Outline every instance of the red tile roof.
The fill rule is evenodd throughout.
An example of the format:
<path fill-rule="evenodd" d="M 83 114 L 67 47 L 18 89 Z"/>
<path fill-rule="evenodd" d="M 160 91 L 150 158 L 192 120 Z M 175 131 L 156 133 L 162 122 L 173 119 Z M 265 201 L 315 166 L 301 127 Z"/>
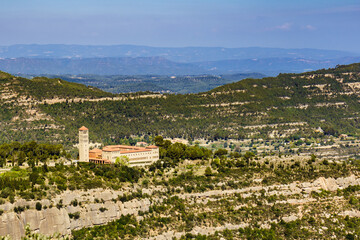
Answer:
<path fill-rule="evenodd" d="M 79 127 L 79 131 L 84 131 L 89 129 L 84 126 L 83 125 L 80 129 Z"/>
<path fill-rule="evenodd" d="M 145 147 L 148 149 L 157 149 L 159 147 L 152 145 L 150 146 Z"/>
<path fill-rule="evenodd" d="M 123 145 L 108 145 L 110 146 L 105 146 L 103 149 L 103 151 L 107 152 L 111 152 L 120 151 L 120 153 L 145 152 L 152 151 L 149 149 L 159 148 L 155 146 L 143 147 L 138 147 Z"/>
<path fill-rule="evenodd" d="M 104 147 L 112 148 L 116 148 L 129 149 L 142 149 L 142 147 L 131 146 L 127 145 L 109 145 Z"/>
<path fill-rule="evenodd" d="M 104 146 L 103 151 L 107 152 L 111 152 L 120 151 L 120 149 L 116 148 L 109 148 L 105 147 Z"/>
<path fill-rule="evenodd" d="M 95 148 L 95 149 L 90 150 L 89 152 L 100 153 L 103 151 L 100 149 Z"/>

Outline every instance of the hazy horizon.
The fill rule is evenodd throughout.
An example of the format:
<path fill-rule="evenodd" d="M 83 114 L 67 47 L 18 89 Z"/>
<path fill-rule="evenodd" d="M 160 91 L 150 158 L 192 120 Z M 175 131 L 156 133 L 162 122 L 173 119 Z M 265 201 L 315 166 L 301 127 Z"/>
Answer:
<path fill-rule="evenodd" d="M 156 46 L 152 45 L 136 44 L 129 44 L 125 43 L 121 44 L 89 44 L 67 43 L 16 43 L 18 44 L 14 44 L 0 45 L 0 47 L 12 47 L 10 46 L 33 45 L 45 46 L 47 45 L 51 46 L 51 45 L 80 46 L 90 46 L 95 47 L 100 46 L 98 47 L 105 46 L 103 47 L 120 46 L 129 46 L 140 47 L 161 48 L 220 48 L 229 49 L 256 48 L 273 49 L 294 50 L 294 49 L 299 50 L 304 50 L 308 49 L 310 50 L 312 49 L 328 51 L 341 51 L 351 53 L 359 53 L 360 55 L 360 49 L 359 51 L 347 50 L 336 49 L 322 48 L 317 48 L 305 47 L 301 48 L 281 47 L 273 47 L 253 46 L 249 46 L 245 47 L 241 46 L 237 47 L 225 47 L 218 45 L 220 46 L 201 46 L 197 45 L 181 46 L 180 47 L 176 46 Z"/>
<path fill-rule="evenodd" d="M 308 48 L 360 52 L 360 4 L 358 0 L 346 0 L 342 1 L 332 0 L 325 0 L 295 2 L 282 0 L 275 1 L 257 0 L 253 1 L 237 0 L 222 1 L 218 0 L 176 0 L 172 1 L 156 0 L 152 1 L 138 0 L 132 1 L 116 0 L 80 0 L 74 1 L 17 0 L 4 2 L 0 11 L 0 26 L 3 33 L 0 42 L 1 47 L 18 44 L 56 44 L 79 45 L 130 45 L 160 47 L 221 47 L 228 48 L 259 47 L 297 49 Z"/>

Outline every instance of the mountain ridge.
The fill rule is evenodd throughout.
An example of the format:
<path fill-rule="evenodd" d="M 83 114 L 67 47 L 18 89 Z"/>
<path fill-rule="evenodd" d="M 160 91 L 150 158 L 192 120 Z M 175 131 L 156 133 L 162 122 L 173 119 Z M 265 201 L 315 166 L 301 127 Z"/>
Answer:
<path fill-rule="evenodd" d="M 43 45 L 22 45 L 0 46 L 0 69 L 15 74 L 88 74 L 111 75 L 115 74 L 122 75 L 144 75 L 148 74 L 171 75 L 212 74 L 227 74 L 257 72 L 267 75 L 275 76 L 282 72 L 295 72 L 300 73 L 306 71 L 334 67 L 339 64 L 348 64 L 360 61 L 360 53 L 332 50 L 310 49 L 292 49 L 253 47 L 235 48 L 213 47 L 156 47 L 129 45 L 110 45 L 106 46 L 96 45 L 73 45 L 55 44 Z"/>
<path fill-rule="evenodd" d="M 162 135 L 166 137 L 191 139 L 202 138 L 210 140 L 222 139 L 267 138 L 286 138 L 296 135 L 305 137 L 314 135 L 320 126 L 326 134 L 343 134 L 359 135 L 360 123 L 360 63 L 338 67 L 299 74 L 281 74 L 276 77 L 268 77 L 260 79 L 245 79 L 235 83 L 225 85 L 206 92 L 195 94 L 167 94 L 139 93 L 115 95 L 83 86 L 81 92 L 60 92 L 56 94 L 51 90 L 58 87 L 48 86 L 43 91 L 23 91 L 17 94 L 16 89 L 10 86 L 16 83 L 29 88 L 41 88 L 41 84 L 20 84 L 35 81 L 3 74 L 6 80 L 0 80 L 1 102 L 1 131 L 0 140 L 38 140 L 47 139 L 69 145 L 76 142 L 77 128 L 84 125 L 92 130 L 92 140 L 107 143 L 123 137 L 153 135 Z M 32 97 L 32 92 L 36 92 L 41 97 L 37 98 Z M 50 80 L 53 84 L 60 85 L 59 80 Z M 11 129 L 28 129 L 21 132 Z M 44 77 L 43 82 L 48 82 Z"/>
<path fill-rule="evenodd" d="M 0 59 L 0 69 L 11 73 L 34 74 L 101 74 L 110 75 L 121 74 L 125 75 L 148 74 L 180 74 L 183 72 L 187 72 L 190 74 L 202 74 L 204 71 L 190 64 L 184 63 L 176 63 L 161 57 L 142 57 L 134 58 L 130 57 L 112 58 L 43 58 L 23 58 Z"/>

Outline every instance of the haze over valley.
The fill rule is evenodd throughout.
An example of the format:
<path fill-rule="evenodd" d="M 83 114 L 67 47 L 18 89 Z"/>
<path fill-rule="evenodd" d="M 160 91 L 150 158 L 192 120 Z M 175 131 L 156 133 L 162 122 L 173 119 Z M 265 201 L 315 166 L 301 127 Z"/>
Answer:
<path fill-rule="evenodd" d="M 217 74 L 259 73 L 272 76 L 281 73 L 297 73 L 324 68 L 328 68 L 360 61 L 360 53 L 343 51 L 309 49 L 254 48 L 227 48 L 205 47 L 170 48 L 119 45 L 111 46 L 68 45 L 15 45 L 7 47 L 0 47 L 0 68 L 8 72 L 16 74 L 86 74 L 109 75 L 145 75 L 149 74 L 162 75 L 184 75 Z"/>

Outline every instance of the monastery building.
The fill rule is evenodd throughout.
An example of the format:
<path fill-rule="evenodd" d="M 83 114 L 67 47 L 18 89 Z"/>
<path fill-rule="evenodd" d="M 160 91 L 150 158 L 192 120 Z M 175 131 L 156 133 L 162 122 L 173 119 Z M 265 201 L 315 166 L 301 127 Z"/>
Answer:
<path fill-rule="evenodd" d="M 149 165 L 158 160 L 159 160 L 159 148 L 156 146 L 149 146 L 141 147 L 146 143 L 142 143 L 141 146 L 114 145 L 106 146 L 101 149 L 93 149 L 89 151 L 89 146 L 88 129 L 84 126 L 79 129 L 79 160 L 82 162 L 92 162 L 102 164 L 108 164 L 115 163 L 117 159 L 127 160 L 130 166 L 142 166 Z"/>

